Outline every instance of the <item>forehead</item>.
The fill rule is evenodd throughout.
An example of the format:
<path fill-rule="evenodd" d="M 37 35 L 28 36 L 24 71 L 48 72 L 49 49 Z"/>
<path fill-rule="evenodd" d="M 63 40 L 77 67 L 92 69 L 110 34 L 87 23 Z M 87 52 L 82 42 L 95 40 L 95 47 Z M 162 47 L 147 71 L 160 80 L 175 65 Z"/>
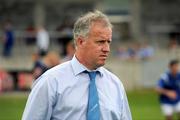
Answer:
<path fill-rule="evenodd" d="M 179 67 L 179 63 L 177 63 L 169 66 L 172 68 L 175 67 Z"/>
<path fill-rule="evenodd" d="M 106 23 L 102 21 L 96 21 L 98 22 L 93 22 L 91 25 L 89 35 L 92 35 L 96 37 L 108 37 L 109 38 L 110 37 L 111 39 L 112 35 L 112 29 L 106 25 Z"/>

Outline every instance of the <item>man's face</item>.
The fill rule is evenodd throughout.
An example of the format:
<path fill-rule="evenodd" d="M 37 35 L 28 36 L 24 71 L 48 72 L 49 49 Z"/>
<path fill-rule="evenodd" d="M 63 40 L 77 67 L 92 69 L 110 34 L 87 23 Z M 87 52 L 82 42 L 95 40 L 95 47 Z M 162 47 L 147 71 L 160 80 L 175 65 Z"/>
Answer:
<path fill-rule="evenodd" d="M 176 75 L 178 73 L 179 69 L 179 64 L 175 64 L 170 67 L 172 74 Z"/>
<path fill-rule="evenodd" d="M 84 60 L 85 60 L 88 67 L 92 69 L 95 69 L 99 67 L 104 65 L 110 51 L 110 46 L 112 35 L 112 29 L 108 27 L 104 26 L 104 23 L 98 22 L 93 22 L 91 26 L 88 37 L 83 40 L 82 46 L 83 50 L 82 48 L 84 55 L 83 53 Z"/>

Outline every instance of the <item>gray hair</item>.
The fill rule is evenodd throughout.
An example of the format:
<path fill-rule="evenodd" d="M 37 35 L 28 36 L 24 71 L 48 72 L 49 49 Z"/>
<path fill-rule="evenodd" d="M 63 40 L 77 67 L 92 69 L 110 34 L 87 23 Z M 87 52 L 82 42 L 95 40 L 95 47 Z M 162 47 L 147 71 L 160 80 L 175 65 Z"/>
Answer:
<path fill-rule="evenodd" d="M 88 13 L 82 16 L 75 22 L 73 32 L 74 36 L 74 40 L 76 40 L 79 36 L 86 37 L 87 37 L 92 23 L 96 21 L 102 21 L 106 23 L 104 24 L 108 27 L 112 28 L 112 25 L 109 20 L 107 16 L 101 12 L 96 10 L 97 11 L 92 12 L 88 12 Z"/>

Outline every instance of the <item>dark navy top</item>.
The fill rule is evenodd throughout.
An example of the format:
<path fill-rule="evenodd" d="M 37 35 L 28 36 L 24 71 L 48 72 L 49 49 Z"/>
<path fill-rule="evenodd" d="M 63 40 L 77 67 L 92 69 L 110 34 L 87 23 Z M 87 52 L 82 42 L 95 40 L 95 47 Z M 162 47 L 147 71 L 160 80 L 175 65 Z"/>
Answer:
<path fill-rule="evenodd" d="M 33 71 L 34 70 L 37 68 L 39 68 L 41 70 L 41 74 L 38 76 L 36 76 L 36 79 L 42 74 L 50 68 L 48 66 L 44 64 L 42 60 L 37 60 L 34 65 Z"/>
<path fill-rule="evenodd" d="M 180 72 L 178 72 L 176 76 L 173 76 L 169 71 L 161 75 L 160 80 L 158 82 L 158 87 L 163 88 L 169 90 L 174 90 L 177 94 L 177 98 L 174 100 L 173 100 L 166 96 L 161 94 L 160 97 L 160 103 L 170 104 L 173 105 L 180 101 Z"/>
<path fill-rule="evenodd" d="M 9 30 L 7 30 L 5 31 L 6 39 L 6 44 L 9 45 L 13 45 L 14 40 L 14 36 L 13 31 Z"/>

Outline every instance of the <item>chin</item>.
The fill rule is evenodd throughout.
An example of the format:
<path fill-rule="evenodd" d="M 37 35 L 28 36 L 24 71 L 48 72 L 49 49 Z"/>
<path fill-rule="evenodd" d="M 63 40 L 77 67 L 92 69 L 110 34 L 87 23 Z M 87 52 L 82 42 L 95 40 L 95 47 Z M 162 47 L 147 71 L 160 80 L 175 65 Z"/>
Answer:
<path fill-rule="evenodd" d="M 98 63 L 98 66 L 100 67 L 105 65 L 105 62 L 102 62 Z"/>

